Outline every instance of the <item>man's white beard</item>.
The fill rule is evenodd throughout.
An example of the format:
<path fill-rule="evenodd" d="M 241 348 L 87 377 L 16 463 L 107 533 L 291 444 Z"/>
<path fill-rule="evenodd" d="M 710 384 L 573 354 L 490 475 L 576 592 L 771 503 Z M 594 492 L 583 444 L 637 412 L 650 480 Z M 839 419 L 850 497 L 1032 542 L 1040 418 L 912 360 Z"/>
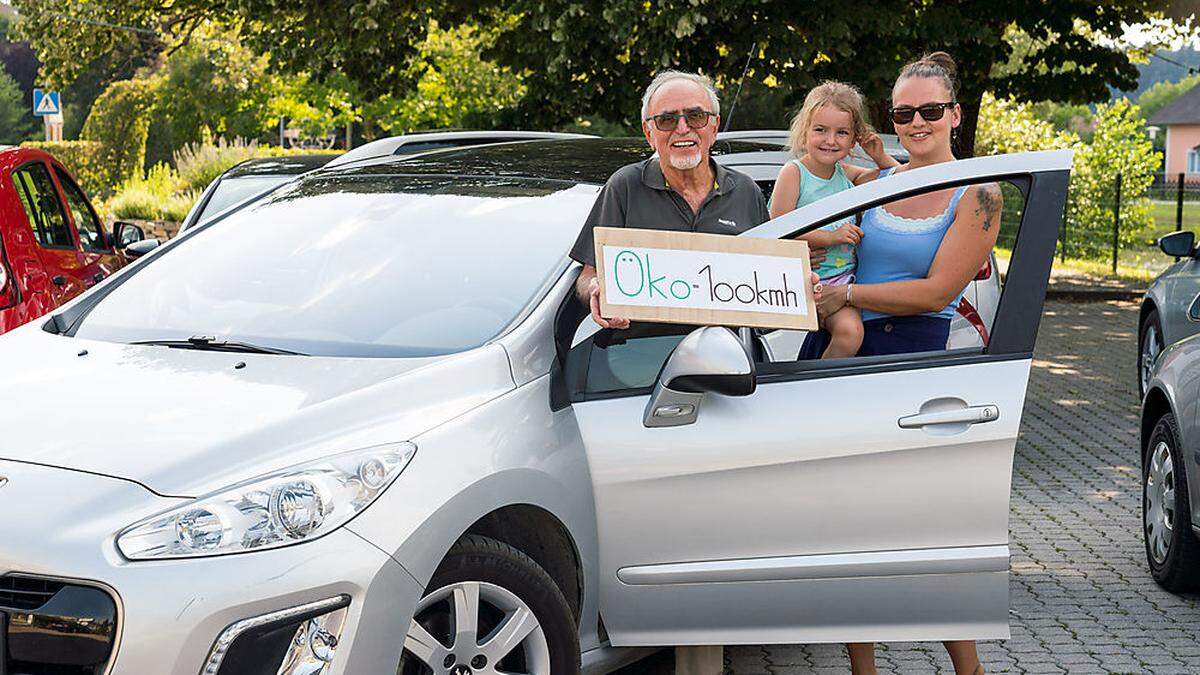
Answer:
<path fill-rule="evenodd" d="M 681 156 L 672 153 L 669 156 L 669 162 L 674 169 L 681 170 L 690 170 L 694 169 L 700 164 L 702 153 L 697 152 L 691 155 Z"/>

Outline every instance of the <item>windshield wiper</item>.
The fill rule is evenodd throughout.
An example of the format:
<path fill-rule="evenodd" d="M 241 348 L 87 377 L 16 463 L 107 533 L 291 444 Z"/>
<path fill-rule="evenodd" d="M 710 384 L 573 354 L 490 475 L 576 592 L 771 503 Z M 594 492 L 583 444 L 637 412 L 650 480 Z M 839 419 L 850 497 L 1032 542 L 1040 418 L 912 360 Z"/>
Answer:
<path fill-rule="evenodd" d="M 189 349 L 205 351 L 237 352 L 246 353 L 307 356 L 299 352 L 257 345 L 246 342 L 219 340 L 214 336 L 196 335 L 183 340 L 150 340 L 136 341 L 129 344 L 163 346 L 172 348 Z"/>

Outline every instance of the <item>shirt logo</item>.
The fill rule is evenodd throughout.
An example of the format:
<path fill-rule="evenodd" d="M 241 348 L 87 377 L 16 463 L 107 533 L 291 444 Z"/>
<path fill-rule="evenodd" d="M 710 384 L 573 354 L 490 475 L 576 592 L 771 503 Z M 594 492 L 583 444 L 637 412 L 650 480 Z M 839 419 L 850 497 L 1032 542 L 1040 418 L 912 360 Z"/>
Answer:
<path fill-rule="evenodd" d="M 734 221 L 722 218 L 717 218 L 717 222 L 728 227 L 735 228 L 737 227 L 737 223 Z"/>

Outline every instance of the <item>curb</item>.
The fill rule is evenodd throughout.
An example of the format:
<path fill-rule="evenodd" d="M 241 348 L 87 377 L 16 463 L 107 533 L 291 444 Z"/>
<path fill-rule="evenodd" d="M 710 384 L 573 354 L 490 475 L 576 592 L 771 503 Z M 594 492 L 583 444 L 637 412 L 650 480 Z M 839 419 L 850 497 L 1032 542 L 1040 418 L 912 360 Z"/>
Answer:
<path fill-rule="evenodd" d="M 1140 300 L 1145 294 L 1145 290 L 1125 289 L 1066 288 L 1057 288 L 1049 287 L 1046 292 L 1046 298 L 1076 302 L 1097 302 L 1117 300 L 1130 301 Z"/>

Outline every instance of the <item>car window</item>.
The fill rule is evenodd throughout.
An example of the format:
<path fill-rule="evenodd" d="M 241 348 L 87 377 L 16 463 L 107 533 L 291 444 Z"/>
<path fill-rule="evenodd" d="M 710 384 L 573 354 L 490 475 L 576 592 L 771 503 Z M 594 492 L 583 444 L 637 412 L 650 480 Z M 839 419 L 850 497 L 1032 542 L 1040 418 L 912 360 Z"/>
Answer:
<path fill-rule="evenodd" d="M 693 327 L 677 326 L 676 335 L 660 327 L 650 328 L 635 323 L 628 331 L 602 331 L 574 346 L 568 356 L 567 381 L 573 384 L 573 397 L 628 395 L 644 392 L 653 386 L 660 371 L 675 346 Z M 995 328 L 993 324 L 999 304 L 1002 288 L 996 256 L 992 256 L 965 289 L 951 318 L 949 336 L 944 351 L 923 354 L 921 358 L 934 359 L 952 352 L 959 356 L 966 350 L 986 352 L 986 342 Z M 752 352 L 761 373 L 786 372 L 796 367 L 801 346 L 806 336 L 802 331 L 755 329 Z M 1024 211 L 1026 190 L 1017 180 L 998 183 L 1003 200 L 997 248 L 1004 260 L 1014 244 Z M 879 205 L 893 216 L 885 225 L 900 230 L 919 230 L 930 225 L 912 217 L 913 200 L 908 196 Z M 859 357 L 828 362 L 803 362 L 805 369 L 853 366 Z M 948 205 L 954 190 L 938 190 Z M 851 213 L 835 221 L 854 220 L 855 214 Z M 973 208 L 972 202 L 959 208 Z M 929 200 L 937 196 L 930 191 Z"/>
<path fill-rule="evenodd" d="M 625 331 L 604 329 L 588 340 L 590 348 L 583 351 L 588 354 L 587 374 L 582 391 L 588 394 L 599 394 L 624 390 L 648 388 L 653 385 L 666 359 L 686 334 L 694 330 L 694 326 L 663 324 L 638 324 Z"/>
<path fill-rule="evenodd" d="M 66 216 L 49 173 L 43 163 L 35 162 L 24 166 L 14 171 L 12 176 L 17 189 L 18 196 L 27 215 L 28 221 L 40 245 L 49 248 L 74 248 L 74 242 Z"/>
<path fill-rule="evenodd" d="M 420 357 L 454 353 L 483 345 L 500 333 L 566 269 L 566 255 L 597 193 L 597 186 L 514 178 L 334 175 L 306 177 L 176 242 L 143 263 L 82 319 L 77 336 L 120 342 L 183 339 L 203 335 L 322 356 L 377 357 Z"/>
<path fill-rule="evenodd" d="M 296 175 L 278 174 L 271 175 L 252 175 L 222 178 L 216 186 L 203 207 L 201 213 L 197 215 L 196 222 L 205 217 L 218 213 L 235 204 L 255 195 L 260 194 L 296 178 Z"/>
<path fill-rule="evenodd" d="M 55 167 L 56 174 L 64 193 L 79 235 L 81 247 L 87 251 L 100 252 L 106 250 L 105 244 L 100 222 L 92 210 L 86 197 L 65 172 Z"/>

